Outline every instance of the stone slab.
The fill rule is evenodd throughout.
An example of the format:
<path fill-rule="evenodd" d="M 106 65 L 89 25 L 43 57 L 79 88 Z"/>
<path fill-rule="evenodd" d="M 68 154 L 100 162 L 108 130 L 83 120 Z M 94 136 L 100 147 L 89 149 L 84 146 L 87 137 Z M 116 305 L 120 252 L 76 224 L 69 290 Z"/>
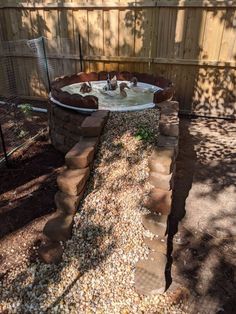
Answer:
<path fill-rule="evenodd" d="M 167 215 L 162 215 L 150 213 L 151 214 L 143 215 L 142 218 L 142 223 L 145 229 L 149 230 L 149 231 L 155 235 L 157 235 L 160 237 L 165 237 L 166 232 L 167 228 Z"/>
<path fill-rule="evenodd" d="M 84 187 L 89 176 L 90 170 L 88 166 L 87 168 L 81 169 L 74 169 L 76 170 L 69 169 L 65 169 L 57 178 L 57 183 L 60 190 L 61 191 L 67 194 L 72 196 L 76 196 L 80 194 Z"/>
<path fill-rule="evenodd" d="M 109 115 L 110 111 L 108 110 L 98 110 L 94 112 L 90 115 L 93 117 L 101 118 L 105 121 L 103 122 L 107 122 Z"/>
<path fill-rule="evenodd" d="M 101 134 L 104 124 L 105 123 L 103 118 L 99 117 L 96 117 L 90 116 L 86 118 L 85 119 L 81 125 L 81 132 L 83 136 L 89 137 L 93 137 L 98 136 Z"/>
<path fill-rule="evenodd" d="M 173 171 L 174 163 L 176 155 L 175 149 L 173 148 L 160 147 L 160 148 L 154 150 L 149 160 L 149 168 L 151 172 L 155 172 L 163 174 L 169 174 Z"/>
<path fill-rule="evenodd" d="M 170 191 L 163 190 L 158 188 L 153 188 L 150 193 L 145 203 L 144 202 L 145 207 L 146 207 L 150 210 L 157 213 L 161 213 L 163 215 L 169 215 L 171 211 L 172 196 L 172 192 Z"/>
<path fill-rule="evenodd" d="M 157 147 L 164 147 L 175 148 L 175 150 L 178 146 L 178 137 L 173 137 L 169 136 L 159 135 L 157 141 Z"/>
<path fill-rule="evenodd" d="M 168 175 L 154 172 L 150 172 L 149 175 L 149 183 L 155 187 L 160 189 L 167 190 L 167 191 L 172 189 L 173 187 L 173 174 L 174 172 Z"/>
<path fill-rule="evenodd" d="M 167 260 L 164 254 L 159 253 L 155 259 L 149 257 L 147 260 L 142 260 L 138 261 L 136 265 L 135 276 L 135 288 L 136 292 L 142 295 L 152 295 L 161 294 L 165 292 L 166 285 L 165 272 L 166 264 Z"/>
<path fill-rule="evenodd" d="M 148 246 L 150 250 L 154 251 L 164 254 L 168 253 L 167 252 L 167 237 L 155 237 L 152 239 L 148 237 L 144 237 L 144 243 Z"/>
<path fill-rule="evenodd" d="M 55 195 L 55 202 L 57 209 L 57 211 L 66 215 L 70 215 L 70 214 L 74 215 L 77 212 L 79 204 L 82 198 L 84 193 L 84 188 L 78 196 L 72 196 L 67 194 L 60 191 L 58 191 Z"/>
<path fill-rule="evenodd" d="M 43 230 L 43 233 L 52 241 L 65 241 L 71 238 L 72 234 L 73 219 L 74 215 L 67 215 L 57 214 L 54 218 L 50 219 L 46 224 Z"/>
<path fill-rule="evenodd" d="M 158 103 L 157 106 L 160 109 L 161 113 L 161 114 L 170 115 L 178 115 L 179 109 L 179 103 L 176 101 L 163 101 L 165 102 Z"/>
<path fill-rule="evenodd" d="M 65 162 L 69 169 L 80 169 L 85 168 L 92 162 L 99 139 L 98 137 L 82 137 L 76 145 L 66 154 L 65 158 Z"/>
<path fill-rule="evenodd" d="M 62 246 L 61 246 L 60 242 L 50 242 L 50 243 L 43 245 L 39 247 L 38 252 L 39 257 L 44 263 L 51 264 L 57 264 L 62 260 L 63 250 Z"/>
<path fill-rule="evenodd" d="M 179 135 L 179 118 L 173 115 L 171 115 L 167 116 L 162 114 L 160 119 L 159 122 L 159 129 L 161 134 L 165 136 L 178 137 Z"/>

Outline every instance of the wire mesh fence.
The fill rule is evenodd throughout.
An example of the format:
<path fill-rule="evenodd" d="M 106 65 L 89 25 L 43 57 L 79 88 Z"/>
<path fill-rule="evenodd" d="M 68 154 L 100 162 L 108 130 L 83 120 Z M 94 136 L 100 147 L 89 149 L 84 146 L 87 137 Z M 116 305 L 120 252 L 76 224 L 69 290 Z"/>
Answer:
<path fill-rule="evenodd" d="M 45 97 L 50 91 L 51 82 L 58 76 L 74 72 L 66 61 L 62 60 L 63 66 L 58 66 L 61 56 L 61 50 L 59 51 L 53 42 L 43 37 L 33 39 L 3 42 L 0 43 L 0 122 L 0 136 L 1 140 L 0 149 L 0 160 L 5 154 L 5 160 L 9 153 L 17 146 L 22 145 L 22 143 L 30 138 L 46 126 L 46 118 L 39 114 L 34 115 L 24 99 L 24 94 L 33 95 L 38 91 L 44 91 Z M 70 41 L 66 38 L 60 38 L 60 45 L 65 50 L 70 48 Z"/>
<path fill-rule="evenodd" d="M 45 97 L 50 90 L 51 83 L 56 77 L 76 72 L 82 70 L 82 61 L 81 44 L 76 50 L 70 39 L 66 38 L 48 39 L 44 37 L 38 37 L 40 38 L 0 42 L 0 97 L 6 100 L 14 98 L 20 98 L 27 95 L 32 97 L 36 95 Z M 76 58 L 76 60 L 64 57 L 72 55 Z"/>

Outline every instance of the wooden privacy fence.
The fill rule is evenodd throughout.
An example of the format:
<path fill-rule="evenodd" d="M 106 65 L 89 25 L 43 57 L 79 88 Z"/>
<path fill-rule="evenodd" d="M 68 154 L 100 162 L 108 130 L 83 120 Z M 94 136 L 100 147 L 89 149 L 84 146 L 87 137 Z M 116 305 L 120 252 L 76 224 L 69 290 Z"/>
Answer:
<path fill-rule="evenodd" d="M 236 9 L 236 1 L 231 1 L 201 0 L 195 1 L 120 1 L 116 2 L 106 1 L 60 1 L 53 3 L 48 3 L 44 1 L 5 1 L 0 6 L 0 46 L 2 41 L 16 41 L 22 39 L 30 39 L 45 35 L 47 39 L 47 56 L 49 61 L 53 66 L 56 76 L 80 71 L 79 50 L 79 34 L 81 38 L 82 44 L 83 63 L 85 71 L 116 70 L 122 70 L 158 73 L 172 80 L 176 86 L 176 96 L 180 102 L 182 112 L 194 112 L 205 115 L 236 116 L 236 110 Z M 46 97 L 46 90 L 41 78 L 36 56 L 16 48 L 16 51 L 10 52 L 11 58 L 18 67 L 16 82 L 22 82 L 18 85 L 17 92 L 20 96 Z M 0 76 L 0 81 L 7 80 L 2 70 Z M 0 94 L 4 95 L 4 91 L 0 87 Z"/>

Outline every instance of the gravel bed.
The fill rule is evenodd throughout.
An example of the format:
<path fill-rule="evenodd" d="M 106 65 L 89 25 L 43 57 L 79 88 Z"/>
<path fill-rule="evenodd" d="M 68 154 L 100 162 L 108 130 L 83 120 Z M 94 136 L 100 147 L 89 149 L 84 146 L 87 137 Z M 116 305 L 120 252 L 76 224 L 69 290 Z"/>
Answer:
<path fill-rule="evenodd" d="M 143 236 L 148 234 L 144 229 L 141 223 L 141 215 L 147 212 L 142 206 L 143 200 L 149 191 L 151 187 L 147 182 L 148 172 L 147 162 L 155 143 L 158 132 L 158 111 L 154 110 L 130 113 L 111 113 L 103 135 L 85 197 L 79 212 L 76 216 L 72 239 L 66 243 L 62 263 L 57 266 L 41 264 L 38 260 L 34 263 L 25 263 L 21 269 L 12 270 L 3 280 L 0 287 L 0 311 L 7 309 L 12 313 L 105 313 L 109 314 L 116 313 L 183 313 L 178 306 L 170 303 L 166 295 L 146 297 L 139 296 L 134 289 L 134 283 L 135 263 L 141 258 L 147 258 L 148 249 L 143 242 Z M 135 135 L 140 126 L 149 132 L 148 140 L 139 140 Z"/>

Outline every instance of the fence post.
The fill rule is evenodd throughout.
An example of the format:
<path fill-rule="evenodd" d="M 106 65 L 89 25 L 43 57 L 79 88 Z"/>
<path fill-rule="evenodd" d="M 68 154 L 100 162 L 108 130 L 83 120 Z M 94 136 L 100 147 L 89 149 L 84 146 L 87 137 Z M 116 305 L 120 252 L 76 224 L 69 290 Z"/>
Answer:
<path fill-rule="evenodd" d="M 80 33 L 78 34 L 79 40 L 79 51 L 80 57 L 79 55 L 80 59 L 80 69 L 82 73 L 83 70 L 83 57 L 82 53 L 81 38 Z"/>
<path fill-rule="evenodd" d="M 44 56 L 45 64 L 47 78 L 48 82 L 48 87 L 50 93 L 51 90 L 51 86 L 49 73 L 48 64 L 46 52 L 45 45 L 45 41 L 43 35 L 42 37 L 42 44 Z"/>
<path fill-rule="evenodd" d="M 6 149 L 4 138 L 1 125 L 0 123 L 0 136 L 1 138 L 3 151 L 7 167 L 9 168 L 9 163 L 7 154 Z"/>

